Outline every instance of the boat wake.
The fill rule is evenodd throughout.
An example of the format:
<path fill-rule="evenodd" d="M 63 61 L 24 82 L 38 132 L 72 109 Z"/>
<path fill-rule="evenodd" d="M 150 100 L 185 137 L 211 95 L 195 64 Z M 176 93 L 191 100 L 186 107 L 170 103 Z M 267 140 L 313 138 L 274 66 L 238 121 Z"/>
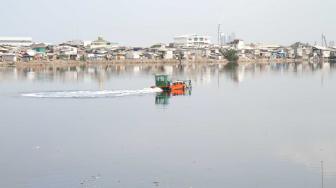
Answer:
<path fill-rule="evenodd" d="M 115 97 L 132 96 L 156 93 L 162 92 L 162 89 L 158 88 L 143 88 L 145 89 L 137 90 L 112 90 L 92 91 L 61 91 L 45 92 L 31 93 L 27 93 L 21 94 L 22 97 L 39 98 L 104 98 Z"/>

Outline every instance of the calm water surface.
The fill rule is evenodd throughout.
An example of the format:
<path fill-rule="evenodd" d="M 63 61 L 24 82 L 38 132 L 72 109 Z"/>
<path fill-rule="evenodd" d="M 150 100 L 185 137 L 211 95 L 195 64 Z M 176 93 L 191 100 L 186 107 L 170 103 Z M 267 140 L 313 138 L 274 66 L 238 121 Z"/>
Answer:
<path fill-rule="evenodd" d="M 271 64 L 234 67 L 226 67 L 218 65 L 161 66 L 109 66 L 30 69 L 0 68 L 0 187 L 21 188 L 79 188 L 83 187 L 146 188 L 154 187 L 173 188 L 208 188 L 224 187 L 247 188 L 321 188 L 321 160 L 324 164 L 324 187 L 336 187 L 336 118 L 335 114 L 336 78 L 336 66 L 332 64 L 315 65 L 301 64 L 280 65 Z M 183 96 L 171 96 L 153 92 L 138 92 L 154 84 L 154 75 L 159 73 L 172 74 L 173 79 L 192 79 L 194 89 Z M 57 91 L 58 98 L 49 97 L 43 98 L 22 96 L 28 94 L 54 95 Z M 101 91 L 113 93 L 108 95 L 101 95 Z M 87 95 L 77 95 L 87 91 Z"/>

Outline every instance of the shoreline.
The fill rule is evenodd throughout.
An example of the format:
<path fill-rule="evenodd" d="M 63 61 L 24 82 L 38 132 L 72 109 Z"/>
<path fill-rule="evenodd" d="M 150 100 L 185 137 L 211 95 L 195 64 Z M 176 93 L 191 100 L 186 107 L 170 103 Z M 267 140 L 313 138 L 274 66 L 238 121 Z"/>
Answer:
<path fill-rule="evenodd" d="M 230 63 L 226 60 L 219 60 L 203 59 L 198 60 L 193 60 L 187 61 L 185 60 L 181 62 L 177 60 L 119 60 L 97 61 L 89 61 L 67 60 L 43 61 L 18 62 L 0 62 L 0 67 L 33 67 L 31 68 L 38 67 L 61 67 L 78 66 L 109 65 L 176 65 L 181 63 L 184 64 L 207 64 L 211 65 L 216 64 L 220 64 L 224 65 Z M 299 59 L 264 59 L 246 60 L 242 59 L 238 61 L 238 64 L 258 64 L 281 63 L 309 63 L 309 60 Z"/>

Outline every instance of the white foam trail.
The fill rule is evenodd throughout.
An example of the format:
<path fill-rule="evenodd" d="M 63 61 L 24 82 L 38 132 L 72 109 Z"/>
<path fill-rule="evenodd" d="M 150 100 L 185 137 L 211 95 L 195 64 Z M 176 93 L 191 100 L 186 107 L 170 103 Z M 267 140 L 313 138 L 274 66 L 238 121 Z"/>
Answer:
<path fill-rule="evenodd" d="M 114 90 L 90 91 L 62 91 L 48 92 L 28 93 L 22 94 L 20 95 L 24 97 L 39 98 L 99 98 L 114 97 L 118 97 L 134 95 L 140 95 L 154 93 L 162 92 L 162 89 L 158 88 L 145 88 L 141 90 Z"/>

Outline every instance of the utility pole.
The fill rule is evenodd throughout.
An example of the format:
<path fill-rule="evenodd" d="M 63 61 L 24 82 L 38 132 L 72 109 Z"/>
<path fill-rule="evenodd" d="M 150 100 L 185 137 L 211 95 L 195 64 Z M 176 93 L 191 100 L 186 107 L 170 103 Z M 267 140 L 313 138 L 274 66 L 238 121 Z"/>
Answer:
<path fill-rule="evenodd" d="M 221 37 L 220 36 L 221 24 L 218 24 L 218 34 L 217 32 L 218 36 L 218 44 L 220 47 L 221 44 L 220 39 Z"/>
<path fill-rule="evenodd" d="M 324 163 L 325 162 L 321 161 L 321 188 L 324 188 Z"/>

